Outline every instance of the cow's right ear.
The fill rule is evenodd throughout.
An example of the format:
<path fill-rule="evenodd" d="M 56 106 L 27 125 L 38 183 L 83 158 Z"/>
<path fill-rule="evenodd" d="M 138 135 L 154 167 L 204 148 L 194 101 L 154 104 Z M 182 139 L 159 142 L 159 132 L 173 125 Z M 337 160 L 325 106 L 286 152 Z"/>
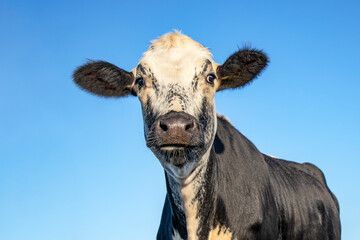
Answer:
<path fill-rule="evenodd" d="M 73 76 L 75 83 L 83 89 L 90 92 L 101 96 L 110 97 L 120 97 L 125 96 L 131 94 L 131 91 L 134 80 L 134 75 L 130 72 L 121 69 L 114 65 L 104 61 L 92 61 L 81 66 L 75 70 Z"/>

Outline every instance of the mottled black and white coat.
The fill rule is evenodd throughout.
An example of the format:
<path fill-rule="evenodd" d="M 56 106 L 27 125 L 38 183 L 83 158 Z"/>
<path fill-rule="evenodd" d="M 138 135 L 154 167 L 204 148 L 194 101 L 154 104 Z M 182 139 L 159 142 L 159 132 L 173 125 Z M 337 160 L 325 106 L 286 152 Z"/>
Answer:
<path fill-rule="evenodd" d="M 236 52 L 221 65 L 214 62 L 208 49 L 186 36 L 178 32 L 165 35 L 154 41 L 133 70 L 128 72 L 104 61 L 92 61 L 78 68 L 74 74 L 74 80 L 81 88 L 101 96 L 120 97 L 131 94 L 139 98 L 142 108 L 146 143 L 164 167 L 167 191 L 160 227 L 158 231 L 157 239 L 279 239 L 340 239 L 341 232 L 338 201 L 327 186 L 323 173 L 315 166 L 308 163 L 300 164 L 271 157 L 258 151 L 255 146 L 223 117 L 216 114 L 214 96 L 217 91 L 244 86 L 258 75 L 267 64 L 268 60 L 263 52 L 252 49 L 243 49 Z"/>

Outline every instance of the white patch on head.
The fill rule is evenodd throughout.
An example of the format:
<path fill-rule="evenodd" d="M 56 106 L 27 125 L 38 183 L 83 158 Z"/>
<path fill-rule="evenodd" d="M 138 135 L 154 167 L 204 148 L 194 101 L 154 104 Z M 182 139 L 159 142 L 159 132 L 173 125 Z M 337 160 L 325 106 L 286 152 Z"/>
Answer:
<path fill-rule="evenodd" d="M 214 72 L 218 65 L 212 59 L 212 55 L 209 50 L 199 43 L 191 39 L 191 38 L 176 31 L 175 33 L 169 33 L 162 36 L 158 39 L 153 41 L 148 51 L 145 52 L 139 63 L 152 71 L 160 88 L 161 97 L 156 97 L 154 91 L 148 91 L 148 96 L 152 99 L 156 99 L 156 104 L 153 105 L 154 111 L 161 115 L 171 110 L 178 111 L 184 111 L 189 114 L 195 116 L 201 106 L 201 104 L 204 94 L 199 91 L 194 92 L 191 84 L 194 80 L 194 76 L 199 72 L 206 61 L 210 61 Z M 176 92 L 187 97 L 191 103 L 185 110 L 181 108 L 182 100 L 177 96 L 175 96 L 170 105 L 164 95 L 169 92 L 169 85 L 176 85 Z M 215 88 L 213 93 L 214 95 L 216 90 Z"/>
<path fill-rule="evenodd" d="M 150 111 L 154 116 L 158 117 L 172 111 L 184 112 L 199 120 L 208 119 L 210 124 L 204 132 L 204 141 L 206 146 L 196 159 L 187 163 L 182 167 L 177 167 L 166 161 L 164 154 L 152 149 L 155 154 L 158 158 L 166 171 L 172 176 L 180 181 L 185 181 L 198 165 L 203 154 L 208 151 L 212 144 L 216 133 L 217 122 L 214 96 L 217 88 L 220 83 L 216 79 L 213 86 L 205 81 L 208 74 L 216 74 L 217 65 L 212 59 L 212 55 L 207 48 L 189 37 L 178 32 L 165 34 L 165 35 L 154 41 L 148 50 L 141 59 L 137 68 L 133 70 L 133 74 L 138 78 L 143 78 L 145 81 L 145 87 L 138 89 L 138 95 L 143 107 L 143 117 L 146 118 L 146 114 Z M 150 128 L 144 121 L 144 129 L 145 137 L 147 138 Z M 203 117 L 202 112 L 205 111 L 213 116 Z"/>
<path fill-rule="evenodd" d="M 141 61 L 147 62 L 147 60 L 159 59 L 158 63 L 162 63 L 161 60 L 168 60 L 171 65 L 176 67 L 177 62 L 179 67 L 183 64 L 187 64 L 183 60 L 190 60 L 198 57 L 203 58 L 212 59 L 212 55 L 208 49 L 199 43 L 193 40 L 189 37 L 177 31 L 173 33 L 166 34 L 155 40 L 151 41 L 152 44 L 147 52 L 145 52 Z"/>

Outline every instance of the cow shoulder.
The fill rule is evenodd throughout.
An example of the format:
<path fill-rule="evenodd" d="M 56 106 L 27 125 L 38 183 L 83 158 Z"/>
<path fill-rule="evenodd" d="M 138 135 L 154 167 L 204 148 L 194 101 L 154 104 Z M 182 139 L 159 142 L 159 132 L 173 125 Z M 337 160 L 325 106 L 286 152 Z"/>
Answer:
<path fill-rule="evenodd" d="M 318 167 L 313 164 L 309 163 L 298 163 L 291 161 L 280 159 L 269 155 L 263 154 L 265 160 L 270 166 L 279 165 L 280 165 L 282 170 L 286 170 L 287 172 L 295 174 L 295 176 L 298 175 L 304 176 L 313 180 L 325 186 L 326 186 L 326 182 L 325 177 L 323 173 Z"/>
<path fill-rule="evenodd" d="M 268 165 L 270 170 L 272 184 L 276 198 L 280 214 L 280 231 L 291 239 L 296 239 L 301 236 L 306 239 L 311 239 L 315 235 L 314 239 L 326 239 L 327 234 L 335 239 L 340 235 L 340 224 L 337 219 L 339 219 L 339 206 L 336 198 L 329 189 L 326 183 L 323 173 L 315 165 L 306 163 L 302 164 L 276 158 L 263 154 L 264 158 Z M 328 219 L 335 219 L 334 222 L 328 221 Z M 296 223 L 292 219 L 300 219 Z"/>

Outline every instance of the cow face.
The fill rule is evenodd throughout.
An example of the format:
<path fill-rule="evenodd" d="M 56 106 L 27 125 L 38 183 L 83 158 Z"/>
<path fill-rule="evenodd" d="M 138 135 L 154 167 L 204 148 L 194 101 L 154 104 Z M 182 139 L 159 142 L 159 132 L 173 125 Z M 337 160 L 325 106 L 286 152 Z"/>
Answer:
<path fill-rule="evenodd" d="M 109 63 L 101 61 L 91 62 L 77 69 L 74 74 L 75 82 L 82 88 L 98 95 L 120 97 L 131 93 L 139 98 L 142 108 L 144 124 L 144 132 L 147 146 L 152 150 L 167 172 L 177 179 L 185 179 L 198 166 L 206 160 L 216 133 L 217 122 L 214 98 L 216 91 L 243 86 L 255 77 L 267 65 L 267 57 L 261 52 L 254 50 L 246 49 L 238 51 L 228 58 L 224 64 L 220 66 L 212 60 L 212 56 L 208 49 L 184 35 L 174 32 L 163 36 L 156 40 L 144 54 L 136 68 L 129 72 L 123 70 Z"/>

